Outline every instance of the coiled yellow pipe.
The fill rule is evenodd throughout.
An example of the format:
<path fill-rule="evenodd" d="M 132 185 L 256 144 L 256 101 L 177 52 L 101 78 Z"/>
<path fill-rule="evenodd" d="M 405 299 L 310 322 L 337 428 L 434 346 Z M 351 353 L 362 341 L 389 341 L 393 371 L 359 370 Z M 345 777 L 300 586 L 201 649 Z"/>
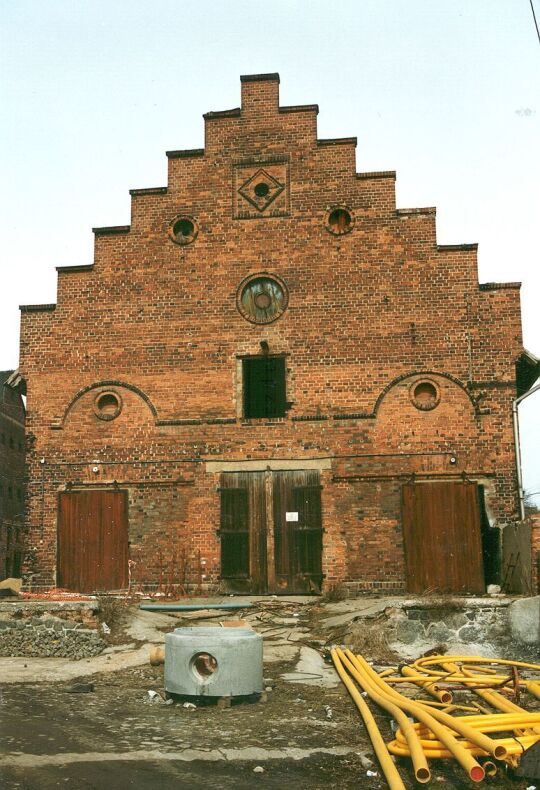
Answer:
<path fill-rule="evenodd" d="M 408 712 L 432 730 L 440 740 L 462 766 L 473 781 L 481 781 L 484 777 L 484 770 L 466 749 L 461 746 L 453 734 L 440 724 L 434 715 L 441 715 L 439 711 L 425 709 L 390 689 L 392 696 L 386 691 L 385 684 L 361 657 L 357 657 L 349 649 L 344 653 L 354 667 L 354 677 L 370 696 L 374 686 L 389 702 L 394 702 L 403 710 Z M 378 685 L 375 677 L 379 681 Z M 452 716 L 447 718 L 452 720 Z"/>
<path fill-rule="evenodd" d="M 527 716 L 527 712 L 523 708 L 509 700 L 493 689 L 486 689 L 474 688 L 473 691 L 484 700 L 497 709 L 509 713 L 514 713 L 520 716 Z M 461 670 L 465 677 L 470 675 L 469 670 L 464 667 L 458 668 L 456 664 L 443 662 L 442 667 L 457 671 Z M 532 731 L 540 735 L 540 726 L 532 726 Z"/>
<path fill-rule="evenodd" d="M 497 759 L 504 759 L 507 750 L 501 745 L 470 727 L 460 717 L 453 717 L 435 708 L 429 708 L 430 715 L 439 722 L 479 746 Z M 399 701 L 402 709 L 410 711 L 415 718 L 419 719 L 418 711 L 427 712 L 421 703 L 410 700 L 397 692 L 385 683 L 361 656 L 354 657 L 356 661 L 373 680 L 393 700 Z M 349 650 L 346 655 L 353 655 Z"/>

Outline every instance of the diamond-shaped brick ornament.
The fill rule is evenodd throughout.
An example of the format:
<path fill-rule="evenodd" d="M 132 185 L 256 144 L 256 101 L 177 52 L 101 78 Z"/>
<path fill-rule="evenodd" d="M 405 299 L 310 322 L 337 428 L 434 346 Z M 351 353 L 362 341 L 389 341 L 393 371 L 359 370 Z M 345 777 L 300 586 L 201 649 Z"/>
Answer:
<path fill-rule="evenodd" d="M 285 185 L 281 183 L 265 170 L 261 168 L 247 180 L 242 184 L 238 191 L 240 195 L 259 211 L 262 212 L 273 202 L 284 189 Z"/>

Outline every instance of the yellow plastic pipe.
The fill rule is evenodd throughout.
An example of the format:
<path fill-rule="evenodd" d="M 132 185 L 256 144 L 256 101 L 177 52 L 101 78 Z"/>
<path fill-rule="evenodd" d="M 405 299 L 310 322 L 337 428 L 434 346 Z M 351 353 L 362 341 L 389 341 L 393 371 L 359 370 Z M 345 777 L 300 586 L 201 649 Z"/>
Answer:
<path fill-rule="evenodd" d="M 478 656 L 429 656 L 420 658 L 413 662 L 412 666 L 417 668 L 421 672 L 430 672 L 429 666 L 442 662 L 459 662 L 468 664 L 514 666 L 534 670 L 540 672 L 540 665 L 531 663 L 500 659 L 489 659 Z"/>
<path fill-rule="evenodd" d="M 394 763 L 375 721 L 366 703 L 343 667 L 338 652 L 334 649 L 331 652 L 332 659 L 339 675 L 356 705 L 363 719 L 374 749 L 384 774 L 391 790 L 406 790 L 405 786 Z"/>
<path fill-rule="evenodd" d="M 520 716 L 516 714 L 505 714 L 477 715 L 467 716 L 462 718 L 467 724 L 481 732 L 491 731 L 492 732 L 503 732 L 513 730 L 519 728 L 531 728 L 531 726 L 540 722 L 540 711 L 533 713 L 526 713 Z M 423 729 L 415 725 L 415 729 Z"/>
<path fill-rule="evenodd" d="M 526 686 L 528 691 L 533 694 L 536 698 L 540 699 L 540 683 L 532 681 L 525 681 Z"/>
<path fill-rule="evenodd" d="M 432 678 L 419 679 L 417 676 L 417 672 L 404 664 L 401 668 L 402 675 L 408 678 L 416 685 L 420 687 L 429 694 L 439 701 L 449 704 L 453 701 L 453 696 L 448 690 L 440 690 L 438 686 L 434 683 Z"/>
<path fill-rule="evenodd" d="M 375 690 L 368 692 L 371 699 L 378 705 L 387 711 L 395 720 L 399 726 L 407 743 L 413 765 L 415 776 L 418 782 L 425 783 L 429 781 L 431 776 L 424 753 L 417 734 L 412 724 L 405 713 L 394 703 L 389 701 Z M 349 673 L 355 676 L 355 671 L 354 667 L 346 656 L 338 649 L 338 654 L 339 658 Z"/>
<path fill-rule="evenodd" d="M 507 752 L 507 758 L 516 755 L 522 755 L 524 751 L 535 743 L 537 739 L 532 736 L 524 736 L 515 739 L 513 738 L 501 739 L 501 743 L 505 745 Z M 455 756 L 450 750 L 446 748 L 437 740 L 425 742 L 421 740 L 422 746 L 428 759 L 444 759 Z M 410 757 L 410 755 L 407 744 L 396 739 L 388 743 L 388 749 L 393 755 L 404 757 Z M 472 743 L 465 742 L 463 747 L 471 757 L 483 757 L 487 756 L 484 750 Z"/>
<path fill-rule="evenodd" d="M 434 708 L 430 708 L 430 715 L 441 724 L 445 725 L 463 737 L 474 742 L 479 746 L 497 759 L 504 759 L 506 752 L 505 748 L 486 736 L 477 732 L 471 727 L 467 726 L 460 717 L 453 717 Z M 420 703 L 411 701 L 384 683 L 362 657 L 358 656 L 356 659 L 374 681 L 381 687 L 394 699 L 399 699 L 401 703 L 400 706 L 404 709 L 409 709 L 416 718 L 419 718 L 415 712 L 419 709 L 425 710 Z"/>
<path fill-rule="evenodd" d="M 507 699 L 493 689 L 486 689 L 474 688 L 474 692 L 483 699 L 494 707 L 508 713 L 514 713 L 520 716 L 526 716 L 527 712 L 517 704 Z M 464 667 L 459 668 L 465 676 L 469 676 L 469 670 Z M 531 726 L 533 732 L 540 734 L 540 726 Z M 445 662 L 444 666 L 454 669 L 457 668 L 455 664 Z"/>
<path fill-rule="evenodd" d="M 360 660 L 351 651 L 347 650 L 345 655 L 353 666 L 353 673 L 355 678 L 369 695 L 372 690 L 373 685 L 378 685 L 384 696 L 392 702 L 396 702 L 401 709 L 410 713 L 416 718 L 431 729 L 462 766 L 473 781 L 478 782 L 484 778 L 484 771 L 477 761 L 460 745 L 455 737 L 435 719 L 432 709 L 428 714 L 427 710 L 394 692 L 395 696 L 391 696 L 386 692 L 384 683 L 381 679 L 382 688 L 373 681 L 373 676 L 365 671 L 366 662 Z M 375 672 L 369 668 L 373 674 L 378 678 Z"/>

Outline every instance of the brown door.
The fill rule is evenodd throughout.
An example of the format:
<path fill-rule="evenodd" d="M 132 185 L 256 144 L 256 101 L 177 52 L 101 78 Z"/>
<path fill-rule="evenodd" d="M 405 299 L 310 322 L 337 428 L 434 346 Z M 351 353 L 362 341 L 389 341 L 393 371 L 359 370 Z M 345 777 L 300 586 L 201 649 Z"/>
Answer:
<path fill-rule="evenodd" d="M 271 593 L 294 593 L 319 592 L 322 584 L 322 541 L 320 485 L 318 471 L 268 472 L 224 473 L 221 477 L 221 520 L 220 529 L 221 551 L 221 577 L 226 588 L 234 592 Z"/>
<path fill-rule="evenodd" d="M 474 482 L 453 482 L 410 483 L 403 486 L 402 512 L 407 586 L 409 592 L 419 593 L 429 591 L 447 593 L 484 593 L 484 583 L 478 490 Z"/>
<path fill-rule="evenodd" d="M 242 473 L 244 472 L 221 474 L 221 517 L 220 528 L 221 552 L 221 578 L 226 588 L 236 592 L 266 593 L 267 587 L 266 510 L 265 478 L 267 473 L 262 472 Z"/>
<path fill-rule="evenodd" d="M 92 592 L 125 589 L 128 585 L 128 525 L 126 492 L 101 490 L 82 490 L 59 494 L 57 581 L 58 587 L 81 592 Z"/>
<path fill-rule="evenodd" d="M 322 548 L 321 489 L 318 471 L 278 472 L 274 473 L 273 493 L 274 546 L 275 558 L 275 583 L 277 591 L 288 593 L 317 593 L 321 591 L 322 579 Z"/>

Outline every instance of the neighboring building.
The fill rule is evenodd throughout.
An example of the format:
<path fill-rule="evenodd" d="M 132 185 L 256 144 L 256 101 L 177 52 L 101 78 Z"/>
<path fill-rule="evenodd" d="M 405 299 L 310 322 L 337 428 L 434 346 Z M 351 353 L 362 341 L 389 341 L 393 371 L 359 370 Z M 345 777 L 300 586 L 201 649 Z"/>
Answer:
<path fill-rule="evenodd" d="M 95 228 L 95 264 L 59 268 L 58 304 L 22 306 L 21 373 L 28 385 L 28 427 L 36 440 L 30 456 L 29 545 L 33 583 L 86 591 L 132 587 L 292 593 L 318 591 L 340 582 L 354 589 L 481 591 L 499 578 L 500 530 L 520 517 L 511 404 L 516 397 L 516 363 L 522 388 L 534 377 L 529 357 L 523 355 L 518 282 L 477 284 L 476 244 L 437 245 L 434 208 L 395 209 L 395 172 L 355 172 L 355 138 L 317 139 L 317 105 L 279 107 L 277 74 L 241 77 L 242 108 L 205 114 L 205 149 L 170 151 L 168 187 L 132 190 L 131 226 Z"/>
<path fill-rule="evenodd" d="M 8 383 L 14 371 L 0 371 L 0 579 L 21 576 L 24 538 L 25 476 L 25 409 L 21 394 Z"/>

